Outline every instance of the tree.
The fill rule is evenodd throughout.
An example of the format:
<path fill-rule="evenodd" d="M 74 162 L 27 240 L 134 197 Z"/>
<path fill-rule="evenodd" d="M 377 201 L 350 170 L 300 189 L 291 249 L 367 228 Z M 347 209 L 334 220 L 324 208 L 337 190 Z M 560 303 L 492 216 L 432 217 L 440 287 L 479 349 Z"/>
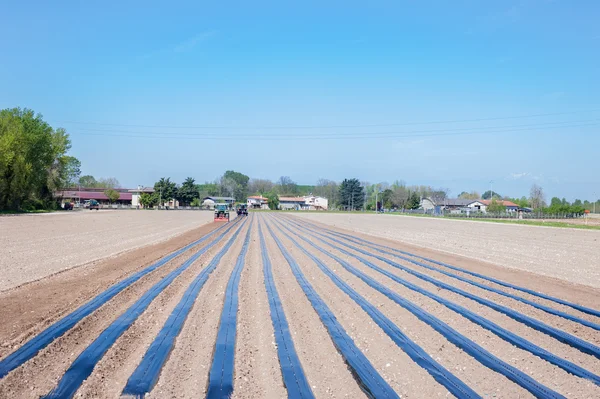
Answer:
<path fill-rule="evenodd" d="M 158 193 L 142 193 L 139 200 L 140 204 L 146 208 L 152 207 L 158 203 L 159 199 L 157 195 L 156 194 Z"/>
<path fill-rule="evenodd" d="M 330 209 L 335 207 L 338 201 L 338 184 L 334 181 L 322 178 L 317 181 L 317 185 L 315 186 L 313 194 L 317 196 L 320 196 L 328 199 L 328 206 Z"/>
<path fill-rule="evenodd" d="M 65 130 L 60 128 L 55 130 L 43 120 L 41 115 L 27 109 L 14 108 L 0 111 L 0 209 L 36 209 L 49 208 L 55 206 L 53 199 L 54 191 L 64 186 L 66 178 L 71 175 L 67 168 L 77 166 L 78 162 L 75 158 L 68 157 L 67 153 L 71 146 L 69 137 Z M 71 171 L 76 173 L 76 168 Z"/>
<path fill-rule="evenodd" d="M 464 191 L 457 197 L 460 199 L 465 199 L 474 200 L 479 199 L 481 198 L 480 194 L 476 191 L 472 191 L 469 193 Z"/>
<path fill-rule="evenodd" d="M 79 177 L 81 173 L 81 162 L 77 158 L 70 156 L 66 156 L 62 158 L 64 163 L 62 170 L 61 178 L 62 182 L 62 188 L 67 187 L 72 187 L 76 185 L 79 180 Z"/>
<path fill-rule="evenodd" d="M 265 194 L 273 189 L 274 183 L 267 179 L 250 179 L 248 187 L 248 192 L 254 194 L 258 194 L 262 195 Z"/>
<path fill-rule="evenodd" d="M 446 188 L 442 188 L 434 190 L 430 188 L 427 189 L 431 190 L 428 196 L 436 203 L 440 203 L 444 201 L 448 197 L 450 190 Z"/>
<path fill-rule="evenodd" d="M 267 198 L 268 204 L 269 209 L 273 210 L 277 210 L 279 207 L 279 198 L 278 194 L 274 191 L 269 191 L 271 192 L 266 193 L 265 197 Z"/>
<path fill-rule="evenodd" d="M 360 183 L 358 179 L 352 178 L 354 179 L 346 179 L 340 184 L 339 189 L 339 203 L 347 209 L 353 210 L 362 208 L 364 201 L 364 193 L 363 188 Z"/>
<path fill-rule="evenodd" d="M 233 193 L 233 197 L 238 201 L 246 201 L 248 193 L 248 187 L 249 177 L 239 172 L 231 171 L 233 170 L 227 170 L 223 176 L 224 178 L 229 179 L 235 182 L 234 192 Z"/>
<path fill-rule="evenodd" d="M 551 200 L 550 207 L 555 207 L 555 208 L 559 207 L 563 204 L 559 198 L 557 197 L 553 197 Z"/>
<path fill-rule="evenodd" d="M 96 184 L 96 188 L 120 188 L 120 184 L 118 180 L 116 178 L 112 177 L 107 177 L 109 178 L 100 178 Z"/>
<path fill-rule="evenodd" d="M 409 190 L 404 186 L 392 185 L 393 189 L 390 199 L 393 205 L 394 206 L 402 209 L 409 208 L 408 203 L 411 194 Z"/>
<path fill-rule="evenodd" d="M 277 182 L 276 187 L 279 194 L 288 195 L 296 195 L 298 192 L 298 187 L 296 183 L 288 176 L 281 176 Z"/>
<path fill-rule="evenodd" d="M 537 184 L 533 184 L 531 187 L 530 192 L 530 202 L 533 209 L 538 209 L 543 207 L 545 202 L 545 196 L 542 187 L 538 186 Z"/>
<path fill-rule="evenodd" d="M 481 198 L 487 200 L 495 198 L 499 199 L 503 197 L 502 196 L 496 192 L 488 190 L 484 192 Z"/>
<path fill-rule="evenodd" d="M 111 188 L 106 190 L 105 189 L 104 193 L 108 198 L 108 199 L 111 204 L 118 200 L 120 196 L 119 192 Z"/>
<path fill-rule="evenodd" d="M 175 182 L 171 182 L 169 178 L 162 178 L 154 184 L 154 189 L 158 196 L 159 201 L 162 202 L 160 205 L 171 200 L 175 198 L 175 195 L 177 191 L 177 186 Z"/>
<path fill-rule="evenodd" d="M 234 197 L 237 186 L 237 185 L 236 181 L 230 178 L 223 176 L 220 180 L 219 184 L 219 188 L 221 196 L 229 196 Z"/>
<path fill-rule="evenodd" d="M 188 177 L 177 191 L 175 197 L 181 205 L 190 205 L 194 199 L 199 197 L 199 193 L 194 179 L 190 177 Z"/>
<path fill-rule="evenodd" d="M 491 213 L 501 213 L 506 211 L 506 206 L 505 206 L 494 198 L 494 199 L 491 200 L 490 204 L 487 208 L 487 211 Z"/>
<path fill-rule="evenodd" d="M 200 207 L 202 204 L 201 199 L 198 198 L 194 198 L 190 204 L 190 206 L 195 207 Z"/>
<path fill-rule="evenodd" d="M 79 178 L 78 184 L 83 187 L 88 188 L 92 188 L 96 187 L 97 183 L 96 179 L 93 176 L 89 175 L 84 175 Z"/>
<path fill-rule="evenodd" d="M 418 209 L 420 206 L 420 198 L 419 194 L 415 191 L 413 191 L 410 195 L 410 197 L 407 204 L 407 208 L 412 209 Z"/>

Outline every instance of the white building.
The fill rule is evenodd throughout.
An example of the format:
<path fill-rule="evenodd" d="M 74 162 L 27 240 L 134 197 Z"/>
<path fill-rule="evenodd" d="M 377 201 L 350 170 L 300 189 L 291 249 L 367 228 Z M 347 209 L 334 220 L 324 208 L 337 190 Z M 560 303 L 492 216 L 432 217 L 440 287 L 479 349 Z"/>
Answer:
<path fill-rule="evenodd" d="M 304 197 L 305 203 L 308 207 L 309 210 L 327 210 L 328 208 L 328 199 L 323 197 L 310 195 Z"/>
<path fill-rule="evenodd" d="M 250 196 L 248 197 L 247 198 L 247 203 L 248 209 L 269 209 L 268 206 L 268 199 L 264 197 L 260 196 Z"/>

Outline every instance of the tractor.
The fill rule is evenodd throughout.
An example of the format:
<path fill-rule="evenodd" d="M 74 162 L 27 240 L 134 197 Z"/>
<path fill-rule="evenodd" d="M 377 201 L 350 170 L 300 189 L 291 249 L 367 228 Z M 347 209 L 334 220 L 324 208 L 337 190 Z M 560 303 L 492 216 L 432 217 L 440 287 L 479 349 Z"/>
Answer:
<path fill-rule="evenodd" d="M 224 204 L 220 203 L 221 204 L 215 204 L 214 221 L 217 222 L 227 221 L 227 223 L 230 219 L 229 214 L 229 208 L 228 204 Z"/>
<path fill-rule="evenodd" d="M 240 216 L 248 216 L 248 213 L 247 204 L 239 204 L 237 208 L 237 215 Z"/>

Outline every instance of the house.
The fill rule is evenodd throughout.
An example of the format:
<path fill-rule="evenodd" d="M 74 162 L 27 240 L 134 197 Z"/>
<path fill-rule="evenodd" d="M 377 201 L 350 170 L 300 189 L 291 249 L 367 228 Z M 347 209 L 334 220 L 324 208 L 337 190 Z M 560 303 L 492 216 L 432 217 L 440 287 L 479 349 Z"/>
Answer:
<path fill-rule="evenodd" d="M 283 210 L 297 210 L 308 209 L 310 205 L 307 205 L 304 197 L 279 197 L 279 208 Z"/>
<path fill-rule="evenodd" d="M 268 199 L 264 197 L 260 196 L 251 196 L 247 197 L 247 203 L 248 209 L 269 209 L 268 206 Z"/>
<path fill-rule="evenodd" d="M 516 204 L 510 201 L 504 200 L 496 200 L 497 203 L 506 207 L 506 212 L 512 213 L 515 212 L 519 211 L 520 207 Z M 488 206 L 491 204 L 491 200 L 481 200 L 480 202 L 484 204 L 486 209 L 484 212 L 486 211 Z"/>
<path fill-rule="evenodd" d="M 305 203 L 308 207 L 309 210 L 327 210 L 328 208 L 328 199 L 323 197 L 310 195 L 304 197 L 305 201 Z"/>
<path fill-rule="evenodd" d="M 235 199 L 232 197 L 223 197 L 213 196 L 209 196 L 204 198 L 203 197 L 203 201 L 202 205 L 204 206 L 208 206 L 210 208 L 214 208 L 215 203 L 226 203 L 230 205 L 230 207 L 234 205 Z"/>

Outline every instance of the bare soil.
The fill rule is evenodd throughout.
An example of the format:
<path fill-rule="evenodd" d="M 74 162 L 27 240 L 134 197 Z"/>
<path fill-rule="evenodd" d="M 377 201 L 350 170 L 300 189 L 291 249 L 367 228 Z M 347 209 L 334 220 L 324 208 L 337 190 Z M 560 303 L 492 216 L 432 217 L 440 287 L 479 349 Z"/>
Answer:
<path fill-rule="evenodd" d="M 134 249 L 167 240 L 188 231 L 212 222 L 213 213 L 208 211 L 161 211 L 139 210 L 103 210 L 97 211 L 84 210 L 80 211 L 0 217 L 0 279 L 0 292 L 19 286 L 80 265 L 89 265 L 101 259 Z"/>
<path fill-rule="evenodd" d="M 294 276 L 290 267 L 266 227 L 270 226 L 294 259 L 307 279 L 376 370 L 401 397 L 450 397 L 449 392 L 393 342 L 353 300 L 336 286 L 306 254 L 278 229 L 280 223 L 346 261 L 369 276 L 444 322 L 464 336 L 547 387 L 570 398 L 600 397 L 600 387 L 587 380 L 576 377 L 526 351 L 519 349 L 440 304 L 395 282 L 361 263 L 352 249 L 349 256 L 332 247 L 336 243 L 307 231 L 305 219 L 269 214 L 251 214 L 246 222 L 254 221 L 249 249 L 240 282 L 234 370 L 234 398 L 281 398 L 287 395 L 281 373 L 264 281 L 258 226 L 262 224 L 275 282 L 289 326 L 295 348 L 312 391 L 317 398 L 366 397 Z M 68 270 L 0 293 L 0 361 L 56 320 L 72 311 L 113 284 L 220 226 L 212 223 L 159 243 L 145 246 L 81 267 L 65 265 Z M 205 396 L 226 286 L 240 251 L 249 223 L 245 224 L 233 244 L 208 279 L 189 315 L 154 388 L 148 396 L 152 398 Z M 32 359 L 0 379 L 0 397 L 38 398 L 54 387 L 75 358 L 109 325 L 154 284 L 213 239 L 189 250 L 127 288 L 53 342 Z M 435 360 L 484 397 L 531 397 L 530 393 L 500 374 L 484 366 L 411 313 L 359 279 L 332 259 L 292 234 L 301 247 L 319 259 L 339 277 L 377 308 Z M 210 261 L 232 235 L 232 230 L 221 242 L 213 247 L 163 290 L 125 333 L 115 341 L 76 393 L 76 397 L 117 398 L 131 374 L 194 278 Z M 469 257 L 476 250 L 468 239 L 464 244 L 468 249 L 458 254 L 329 226 L 334 230 L 448 263 L 600 310 L 600 290 L 595 286 L 572 283 L 577 279 L 564 270 L 564 279 L 534 273 L 535 267 L 525 271 Z M 444 290 L 372 257 L 360 254 L 381 268 L 464 307 L 559 356 L 600 375 L 600 361 L 506 316 L 455 293 Z M 519 302 L 481 289 L 391 255 L 382 255 L 386 258 L 476 295 L 482 296 L 595 344 L 600 345 L 597 331 L 546 313 Z M 600 319 L 534 296 L 486 282 L 485 284 L 598 323 Z M 478 234 L 443 224 L 422 230 L 423 236 L 437 236 L 452 241 L 454 232 L 465 237 Z M 418 235 L 402 234 L 377 215 L 376 224 L 382 221 L 380 229 L 399 239 Z M 544 246 L 538 232 L 519 238 L 537 251 Z M 509 247 L 516 244 L 512 237 L 502 241 L 502 233 L 497 233 L 494 245 Z M 46 246 L 31 246 L 32 257 L 43 257 Z M 353 230 L 360 230 L 362 221 L 351 219 Z M 368 220 L 363 229 L 370 233 L 374 222 Z M 366 245 L 351 244 L 373 254 Z M 303 228 L 292 225 L 289 220 L 299 221 Z M 462 276 L 485 282 L 457 271 Z"/>
<path fill-rule="evenodd" d="M 439 251 L 472 259 L 511 269 L 516 269 L 575 283 L 600 288 L 600 231 L 506 224 L 393 215 L 303 213 L 297 212 L 294 216 L 355 232 L 388 239 L 422 249 Z"/>

